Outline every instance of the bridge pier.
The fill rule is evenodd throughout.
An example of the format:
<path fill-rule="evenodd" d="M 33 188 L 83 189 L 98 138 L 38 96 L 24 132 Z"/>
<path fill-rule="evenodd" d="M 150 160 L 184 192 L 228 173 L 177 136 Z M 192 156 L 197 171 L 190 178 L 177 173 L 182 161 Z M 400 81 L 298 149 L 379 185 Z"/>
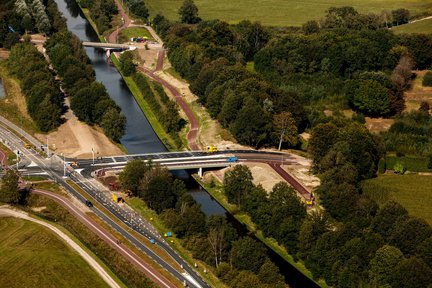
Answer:
<path fill-rule="evenodd" d="M 198 170 L 198 175 L 201 179 L 203 175 L 203 170 L 201 166 Z"/>

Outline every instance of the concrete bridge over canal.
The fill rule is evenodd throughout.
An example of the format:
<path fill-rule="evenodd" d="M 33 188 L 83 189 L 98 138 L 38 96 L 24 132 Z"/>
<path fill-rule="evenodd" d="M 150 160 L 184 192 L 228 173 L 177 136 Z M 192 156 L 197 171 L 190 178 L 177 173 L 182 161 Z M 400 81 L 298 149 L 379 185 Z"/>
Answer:
<path fill-rule="evenodd" d="M 138 47 L 132 45 L 124 44 L 111 43 L 91 42 L 82 42 L 83 46 L 88 47 L 102 48 L 106 50 L 134 50 Z"/>

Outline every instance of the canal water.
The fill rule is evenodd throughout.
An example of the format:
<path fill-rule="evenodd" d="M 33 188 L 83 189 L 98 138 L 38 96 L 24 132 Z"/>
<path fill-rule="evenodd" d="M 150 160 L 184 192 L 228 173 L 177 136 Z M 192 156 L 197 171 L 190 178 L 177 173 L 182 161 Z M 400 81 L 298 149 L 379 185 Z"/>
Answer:
<path fill-rule="evenodd" d="M 106 55 L 103 51 L 93 48 L 86 47 L 85 50 L 90 59 L 98 81 L 103 83 L 107 89 L 109 95 L 121 108 L 127 119 L 126 130 L 121 142 L 130 154 L 143 153 L 163 152 L 167 150 L 156 134 L 117 70 L 115 67 L 106 60 Z M 83 41 L 99 42 L 97 35 L 74 0 L 55 0 L 59 9 L 67 20 L 68 29 Z M 238 230 L 239 234 L 244 236 L 248 234 L 248 230 L 231 215 L 216 201 L 193 179 L 188 179 L 187 186 L 189 191 L 193 197 L 201 206 L 204 213 L 208 215 L 225 215 L 230 223 Z M 276 253 L 270 249 L 267 249 L 269 258 L 278 266 L 286 281 L 292 288 L 303 287 L 317 287 L 317 285 L 284 260 Z M 179 172 L 181 178 L 183 178 L 185 173 Z"/>
<path fill-rule="evenodd" d="M 106 56 L 103 50 L 87 47 L 85 49 L 91 61 L 96 74 L 96 79 L 104 84 L 110 96 L 121 108 L 127 119 L 126 132 L 121 142 L 130 154 L 143 153 L 162 152 L 167 150 L 156 134 L 131 93 L 120 75 L 114 66 L 107 61 Z M 81 41 L 99 42 L 97 35 L 82 13 L 74 0 L 57 0 L 56 2 L 60 10 L 67 19 L 67 25 L 69 30 L 79 37 Z"/>

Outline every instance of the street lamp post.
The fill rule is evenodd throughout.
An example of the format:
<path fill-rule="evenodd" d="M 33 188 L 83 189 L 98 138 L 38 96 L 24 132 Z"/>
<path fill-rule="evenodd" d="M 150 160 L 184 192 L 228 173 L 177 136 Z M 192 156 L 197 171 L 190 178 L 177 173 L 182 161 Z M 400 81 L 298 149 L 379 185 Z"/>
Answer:
<path fill-rule="evenodd" d="M 94 148 L 92 148 L 92 162 L 94 166 L 94 159 L 95 161 L 94 156 L 95 158 L 94 152 Z"/>
<path fill-rule="evenodd" d="M 66 169 L 65 154 L 63 153 L 60 154 L 63 156 L 63 176 L 65 179 L 66 175 Z"/>
<path fill-rule="evenodd" d="M 17 158 L 16 163 L 17 168 L 16 166 L 18 172 L 19 169 L 19 165 L 18 167 L 19 161 L 19 156 L 20 152 L 21 151 L 17 150 L 16 154 Z"/>
<path fill-rule="evenodd" d="M 49 153 L 50 155 L 49 150 L 49 145 L 48 140 L 48 136 L 46 137 L 47 149 L 47 156 L 49 159 Z"/>

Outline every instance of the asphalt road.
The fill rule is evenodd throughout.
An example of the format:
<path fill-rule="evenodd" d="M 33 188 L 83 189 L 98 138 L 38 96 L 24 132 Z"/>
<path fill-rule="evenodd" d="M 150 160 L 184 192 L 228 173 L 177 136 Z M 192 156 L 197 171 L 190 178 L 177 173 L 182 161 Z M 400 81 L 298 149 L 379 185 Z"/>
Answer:
<path fill-rule="evenodd" d="M 70 212 L 82 223 L 99 236 L 107 243 L 127 258 L 131 262 L 146 274 L 150 278 L 161 287 L 176 287 L 162 275 L 145 262 L 131 250 L 118 242 L 115 236 L 114 236 L 85 214 L 81 209 L 70 203 L 68 199 L 52 192 L 38 189 L 34 189 L 31 193 L 45 196 L 51 198 Z M 99 209 L 94 207 L 90 208 L 94 212 Z"/>
<path fill-rule="evenodd" d="M 111 213 L 120 220 L 137 232 L 146 237 L 154 239 L 156 243 L 170 255 L 185 271 L 178 271 L 172 267 L 127 231 L 121 227 L 109 217 L 97 208 L 93 208 L 94 213 L 132 243 L 139 249 L 148 255 L 155 261 L 175 277 L 190 287 L 211 287 L 171 248 L 152 225 L 131 210 L 128 211 L 126 207 L 121 207 L 115 204 L 107 198 L 105 194 L 99 192 L 102 188 L 96 180 L 87 178 L 77 173 L 71 173 L 69 178 L 89 194 L 89 198 L 92 198 L 100 203 Z M 45 172 L 47 176 L 60 184 L 70 193 L 80 201 L 84 203 L 87 199 L 84 197 L 65 181 L 63 177 L 63 163 L 62 159 L 55 155 L 47 159 L 42 158 L 34 149 L 25 149 L 23 141 L 13 133 L 0 125 L 0 138 L 5 139 L 7 146 L 12 150 L 20 150 L 22 159 L 25 159 L 26 165 L 35 170 Z M 36 147 L 41 146 L 38 142 Z"/>

